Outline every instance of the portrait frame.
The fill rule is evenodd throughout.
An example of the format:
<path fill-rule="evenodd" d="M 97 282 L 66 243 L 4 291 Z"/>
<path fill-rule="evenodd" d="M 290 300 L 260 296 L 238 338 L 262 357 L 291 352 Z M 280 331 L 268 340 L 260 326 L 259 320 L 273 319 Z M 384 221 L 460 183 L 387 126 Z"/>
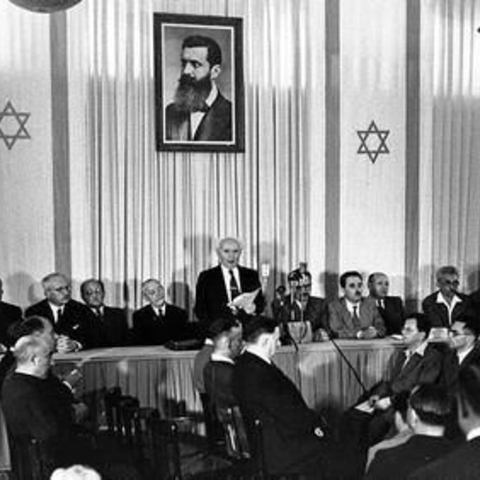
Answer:
<path fill-rule="evenodd" d="M 243 62 L 243 20 L 239 18 L 212 16 L 154 13 L 154 58 L 156 151 L 245 152 L 245 120 Z M 207 98 L 205 110 L 198 115 L 187 113 L 184 108 L 177 107 L 177 87 L 182 71 L 182 45 L 186 37 L 199 36 L 212 38 L 220 48 L 222 58 L 220 72 L 214 81 L 217 88 L 217 94 L 212 102 L 211 97 Z"/>

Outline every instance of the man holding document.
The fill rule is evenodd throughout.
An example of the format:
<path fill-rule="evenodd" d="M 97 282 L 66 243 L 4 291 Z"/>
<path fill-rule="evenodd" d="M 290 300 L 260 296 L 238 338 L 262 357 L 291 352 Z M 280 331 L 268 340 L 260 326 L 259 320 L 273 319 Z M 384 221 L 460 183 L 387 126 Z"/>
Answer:
<path fill-rule="evenodd" d="M 264 307 L 264 300 L 261 290 L 261 285 L 257 271 L 238 265 L 242 250 L 240 242 L 233 238 L 225 238 L 219 241 L 217 250 L 219 265 L 213 268 L 201 272 L 198 278 L 196 289 L 196 298 L 194 310 L 196 315 L 205 328 L 218 318 L 227 315 L 233 315 L 243 322 L 251 316 L 262 312 Z"/>

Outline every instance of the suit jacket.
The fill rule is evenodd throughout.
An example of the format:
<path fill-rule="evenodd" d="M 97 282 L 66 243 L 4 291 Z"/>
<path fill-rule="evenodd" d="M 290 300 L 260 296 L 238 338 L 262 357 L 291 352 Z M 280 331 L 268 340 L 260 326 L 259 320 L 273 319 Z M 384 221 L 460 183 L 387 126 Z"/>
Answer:
<path fill-rule="evenodd" d="M 204 379 L 206 392 L 210 400 L 215 408 L 221 410 L 225 410 L 238 404 L 233 392 L 233 384 L 234 364 L 224 361 L 210 360 L 206 365 L 204 369 Z"/>
<path fill-rule="evenodd" d="M 402 445 L 386 450 L 379 451 L 372 462 L 367 474 L 366 479 L 371 480 L 406 480 L 410 474 L 416 470 L 437 459 L 442 457 L 452 450 L 452 442 L 446 438 L 442 437 L 435 437 L 423 435 L 413 435 L 407 442 Z"/>
<path fill-rule="evenodd" d="M 402 333 L 401 332 L 405 318 L 405 314 L 402 299 L 397 296 L 388 296 L 383 299 L 384 308 L 377 305 L 378 310 L 384 321 L 387 335 Z M 377 301 L 372 297 L 368 297 L 375 301 Z"/>
<path fill-rule="evenodd" d="M 423 356 L 417 352 L 412 355 L 405 364 L 406 357 L 404 352 L 397 357 L 393 366 L 390 384 L 391 393 L 396 394 L 406 391 L 411 391 L 414 386 L 423 383 L 435 384 L 439 382 L 442 369 L 442 355 L 438 349 L 431 345 L 427 345 Z"/>
<path fill-rule="evenodd" d="M 206 393 L 204 377 L 204 370 L 206 365 L 210 360 L 211 355 L 214 349 L 213 341 L 210 343 L 205 343 L 201 350 L 196 355 L 194 360 L 193 375 L 193 380 L 195 389 L 201 394 L 205 394 Z"/>
<path fill-rule="evenodd" d="M 22 312 L 20 308 L 14 305 L 4 302 L 0 302 L 0 344 L 7 346 L 11 346 L 11 341 L 9 338 L 7 333 L 10 326 L 22 320 Z"/>
<path fill-rule="evenodd" d="M 187 328 L 188 316 L 186 311 L 176 306 L 170 304 L 166 304 L 165 315 L 161 318 L 157 317 L 151 305 L 147 305 L 133 313 L 133 336 L 137 345 L 162 345 L 171 340 L 178 340 L 183 339 Z"/>
<path fill-rule="evenodd" d="M 418 470 L 408 477 L 411 480 L 477 480 L 480 476 L 480 438 L 477 437 L 459 447 L 443 458 L 436 461 Z"/>
<path fill-rule="evenodd" d="M 448 350 L 444 356 L 442 376 L 442 382 L 449 389 L 455 387 L 460 369 L 467 367 L 465 366 L 474 365 L 480 368 L 480 345 L 477 341 L 472 351 L 467 354 L 461 364 L 459 364 L 457 355 L 455 350 Z"/>
<path fill-rule="evenodd" d="M 178 110 L 175 104 L 168 105 L 166 111 L 166 139 L 170 140 L 187 141 L 191 140 L 196 141 L 211 141 L 224 142 L 233 141 L 232 130 L 232 104 L 218 91 L 218 95 L 214 102 L 205 114 L 196 131 L 193 140 L 190 136 L 190 113 Z"/>
<path fill-rule="evenodd" d="M 472 293 L 469 298 L 472 308 L 475 312 L 477 316 L 477 318 L 480 317 L 480 289 Z"/>
<path fill-rule="evenodd" d="M 127 346 L 130 342 L 130 336 L 125 311 L 119 308 L 104 306 L 102 315 L 96 314 L 93 310 L 89 308 L 91 313 L 92 333 L 92 337 L 93 345 L 97 348 L 108 347 Z"/>
<path fill-rule="evenodd" d="M 438 290 L 424 299 L 422 303 L 422 308 L 432 327 L 444 327 L 448 328 L 458 319 L 468 313 L 472 313 L 472 307 L 469 299 L 466 295 L 459 293 L 456 294 L 463 302 L 456 304 L 452 312 L 451 321 L 449 323 L 448 308 L 442 303 L 437 303 Z"/>
<path fill-rule="evenodd" d="M 300 307 L 295 300 L 293 304 L 293 321 L 300 321 L 302 320 L 311 322 L 312 326 L 312 332 L 321 328 L 328 330 L 329 328 L 327 316 L 328 316 L 328 312 L 327 303 L 325 299 L 313 296 L 309 296 L 303 315 Z M 284 303 L 272 302 L 272 309 L 274 317 L 279 323 L 282 323 L 292 321 L 292 314 L 291 300 L 288 296 Z"/>
<path fill-rule="evenodd" d="M 334 334 L 340 338 L 357 338 L 358 329 L 355 328 L 352 317 L 347 307 L 345 297 L 329 302 L 328 308 L 330 328 Z M 370 298 L 361 298 L 358 315 L 360 322 L 361 330 L 372 326 L 376 328 L 380 337 L 385 336 L 385 325 L 374 301 Z"/>
<path fill-rule="evenodd" d="M 53 374 L 44 379 L 21 373 L 13 372 L 5 380 L 2 389 L 2 407 L 7 425 L 10 433 L 15 440 L 15 444 L 28 439 L 36 439 L 42 442 L 39 446 L 42 452 L 42 460 L 46 462 L 46 467 L 52 469 L 61 465 L 68 465 L 76 463 L 91 463 L 93 459 L 92 451 L 88 447 L 76 434 L 73 411 L 74 398 L 70 389 Z"/>
<path fill-rule="evenodd" d="M 238 399 L 241 411 L 247 425 L 247 432 L 252 432 L 254 419 L 260 419 L 262 423 L 266 462 L 269 473 L 286 472 L 302 472 L 302 465 L 315 458 L 321 457 L 323 441 L 314 435 L 315 427 L 323 427 L 320 418 L 314 411 L 309 409 L 297 388 L 290 379 L 276 367 L 266 362 L 257 356 L 247 351 L 237 359 L 233 377 L 233 387 L 234 395 Z"/>
<path fill-rule="evenodd" d="M 231 311 L 228 306 L 228 294 L 226 290 L 222 271 L 220 265 L 211 269 L 201 272 L 197 280 L 196 293 L 196 298 L 194 310 L 196 315 L 202 323 L 206 326 L 210 325 L 215 320 L 223 316 L 231 315 Z M 255 270 L 239 266 L 240 286 L 242 293 L 251 292 L 261 287 L 258 274 Z M 261 313 L 264 306 L 264 300 L 261 290 L 255 299 L 256 313 Z"/>
<path fill-rule="evenodd" d="M 57 334 L 63 334 L 68 336 L 72 339 L 81 343 L 83 349 L 93 348 L 95 345 L 93 331 L 93 326 L 91 320 L 91 312 L 85 305 L 72 299 L 64 307 L 62 322 L 56 322 L 52 310 L 49 305 L 48 301 L 45 299 L 27 308 L 25 315 L 27 317 L 35 315 L 41 316 L 47 319 L 52 323 L 54 330 Z"/>

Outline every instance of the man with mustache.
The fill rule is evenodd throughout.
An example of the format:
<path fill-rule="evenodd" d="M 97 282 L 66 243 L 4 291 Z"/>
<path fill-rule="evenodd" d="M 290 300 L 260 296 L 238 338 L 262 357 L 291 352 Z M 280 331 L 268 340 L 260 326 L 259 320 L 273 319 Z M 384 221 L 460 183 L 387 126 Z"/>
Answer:
<path fill-rule="evenodd" d="M 232 104 L 221 93 L 215 81 L 221 73 L 222 53 L 218 43 L 211 38 L 197 35 L 188 37 L 183 41 L 181 57 L 181 75 L 173 103 L 169 104 L 166 109 L 166 140 L 186 141 L 229 142 L 233 141 L 232 128 Z"/>
<path fill-rule="evenodd" d="M 384 337 L 386 332 L 384 322 L 373 300 L 362 296 L 363 278 L 359 272 L 355 271 L 347 271 L 340 276 L 340 284 L 344 292 L 344 297 L 333 301 L 329 305 L 329 320 L 330 328 L 338 338 L 368 339 Z"/>

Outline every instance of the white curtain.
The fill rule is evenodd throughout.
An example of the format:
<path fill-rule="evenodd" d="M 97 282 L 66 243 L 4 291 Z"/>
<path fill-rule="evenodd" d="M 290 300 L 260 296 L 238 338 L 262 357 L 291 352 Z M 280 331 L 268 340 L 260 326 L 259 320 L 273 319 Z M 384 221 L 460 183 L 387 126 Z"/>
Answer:
<path fill-rule="evenodd" d="M 477 32 L 480 22 L 480 3 L 475 0 L 425 0 L 422 4 L 422 31 L 423 35 L 421 63 L 422 73 L 422 139 L 421 204 L 420 246 L 421 298 L 433 288 L 433 273 L 440 265 L 451 264 L 458 266 L 463 272 L 464 280 L 462 287 L 467 292 L 479 287 L 480 255 L 480 139 L 479 131 L 480 119 L 480 36 Z"/>
<path fill-rule="evenodd" d="M 25 306 L 36 300 L 39 293 L 32 288 L 45 273 L 54 269 L 55 254 L 54 229 L 52 142 L 52 126 L 50 50 L 50 16 L 34 14 L 21 9 L 8 2 L 0 2 L 0 111 L 9 114 L 1 119 L 0 129 L 8 140 L 8 145 L 0 138 L 0 278 L 4 280 L 5 300 Z M 9 115 L 16 112 L 20 114 L 19 118 Z"/>
<path fill-rule="evenodd" d="M 238 236 L 246 244 L 242 263 L 255 267 L 267 262 L 273 269 L 268 285 L 270 292 L 299 261 L 308 260 L 316 279 L 324 264 L 323 97 L 323 7 L 320 2 L 304 0 L 217 0 L 207 1 L 86 0 L 68 13 L 68 45 L 71 139 L 72 273 L 78 279 L 97 274 L 107 282 L 111 302 L 136 308 L 140 305 L 139 283 L 150 276 L 163 280 L 171 301 L 192 308 L 193 292 L 198 273 L 216 262 L 214 250 L 216 240 L 226 235 Z M 244 21 L 244 56 L 246 123 L 246 149 L 244 154 L 218 153 L 155 153 L 154 144 L 153 11 L 242 17 Z"/>

